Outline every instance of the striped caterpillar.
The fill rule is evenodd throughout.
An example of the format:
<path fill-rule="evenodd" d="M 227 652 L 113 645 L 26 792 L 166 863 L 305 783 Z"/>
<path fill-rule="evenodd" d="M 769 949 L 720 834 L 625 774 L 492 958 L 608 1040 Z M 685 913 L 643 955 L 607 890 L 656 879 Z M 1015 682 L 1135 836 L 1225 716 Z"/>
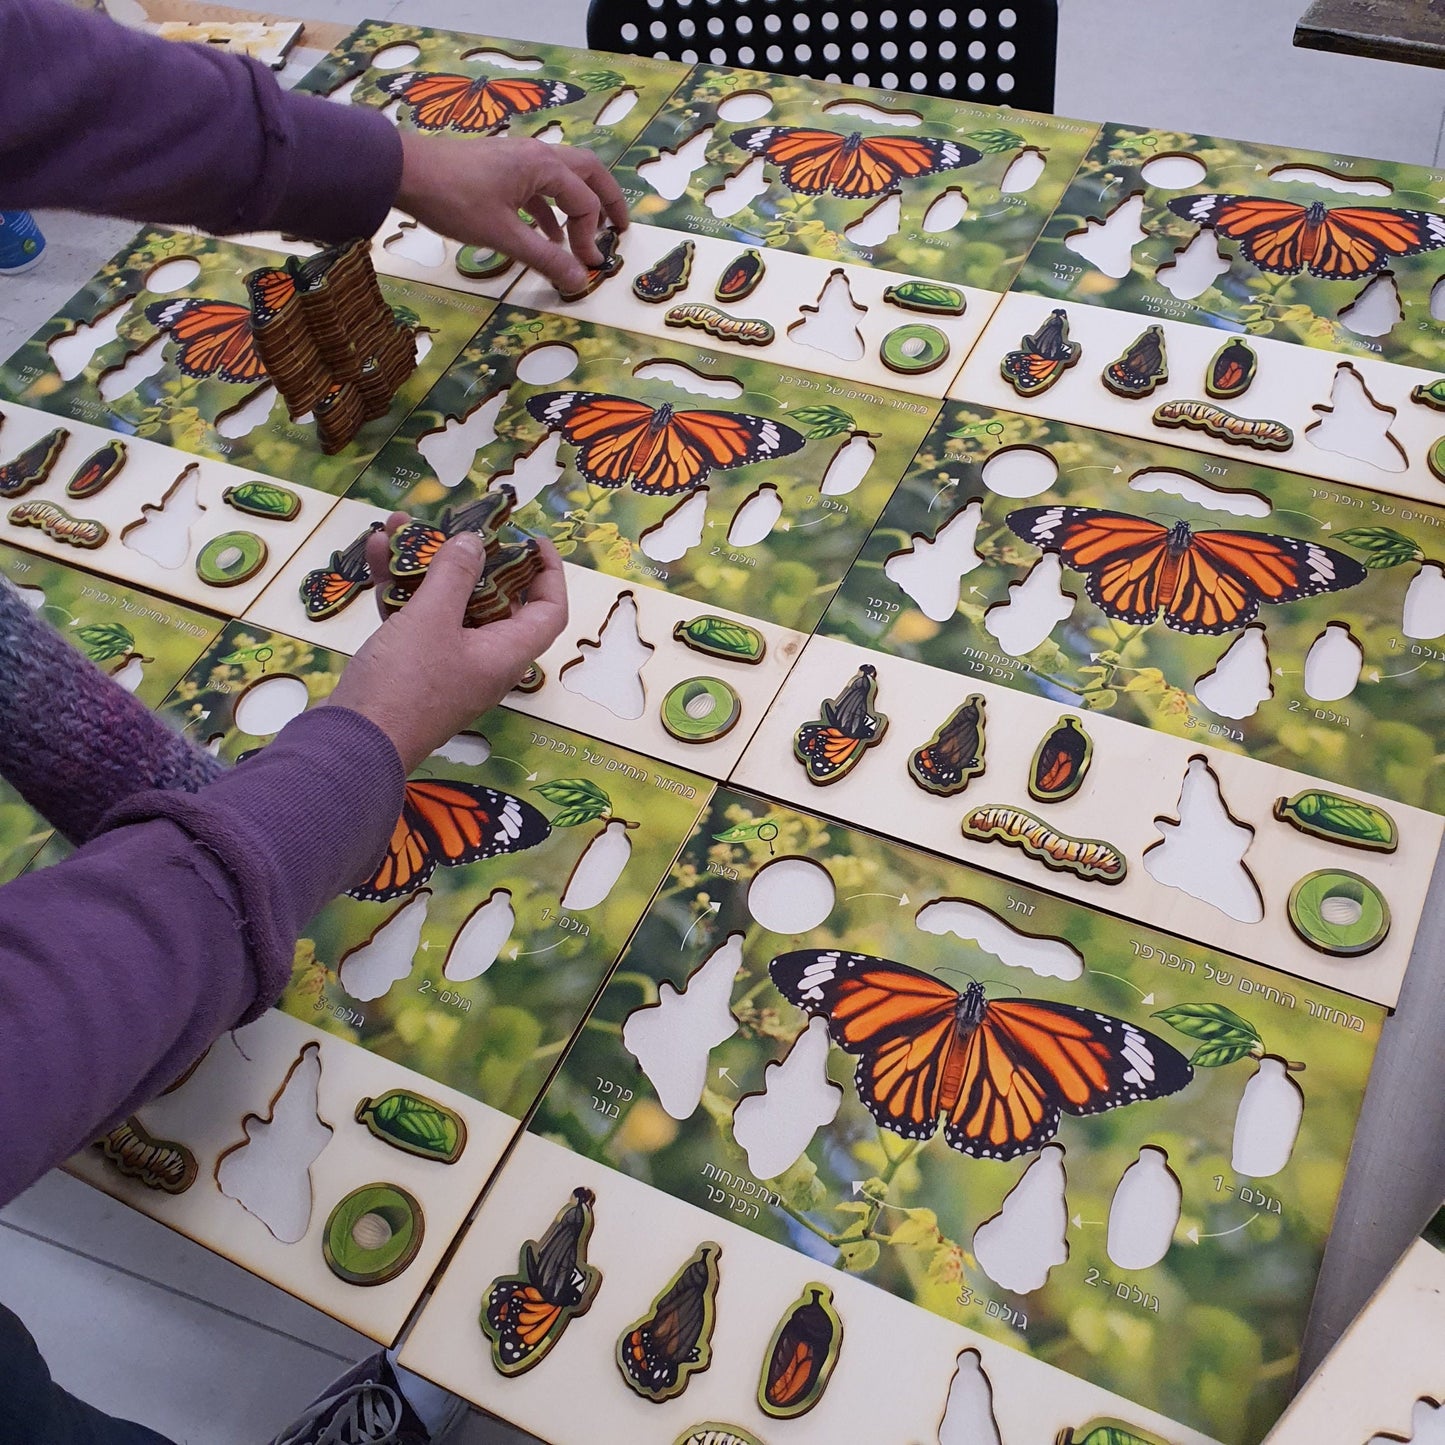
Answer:
<path fill-rule="evenodd" d="M 1189 427 L 1231 444 L 1281 451 L 1287 450 L 1294 444 L 1293 432 L 1281 422 L 1265 419 L 1242 418 L 1211 403 L 1197 400 L 1176 400 L 1162 403 L 1153 412 L 1153 420 L 1157 425 L 1174 428 Z"/>
<path fill-rule="evenodd" d="M 665 324 L 672 327 L 693 327 L 719 339 L 737 342 L 746 345 L 765 346 L 775 339 L 774 327 L 765 320 L 733 317 L 714 306 L 703 303 L 688 303 L 670 309 L 664 316 Z"/>
<path fill-rule="evenodd" d="M 137 1180 L 147 1187 L 175 1195 L 185 1192 L 194 1183 L 197 1173 L 197 1163 L 194 1155 L 185 1145 L 151 1137 L 136 1117 L 132 1116 L 95 1142 L 95 1147 L 100 1149 L 121 1174 Z"/>
<path fill-rule="evenodd" d="M 1100 840 L 1074 838 L 1059 833 L 1037 817 L 1024 810 L 996 805 L 984 805 L 971 811 L 960 826 L 964 836 L 981 842 L 996 841 L 1018 848 L 1053 869 L 1073 872 L 1082 879 L 1093 879 L 1112 884 L 1123 880 L 1127 871 L 1126 860 L 1114 846 Z"/>

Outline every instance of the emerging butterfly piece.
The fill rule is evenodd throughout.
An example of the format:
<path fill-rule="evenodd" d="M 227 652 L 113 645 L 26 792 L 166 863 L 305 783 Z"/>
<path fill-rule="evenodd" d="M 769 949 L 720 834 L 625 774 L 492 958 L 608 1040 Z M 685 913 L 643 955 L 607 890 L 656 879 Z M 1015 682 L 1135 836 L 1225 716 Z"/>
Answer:
<path fill-rule="evenodd" d="M 828 193 L 844 199 L 859 200 L 883 195 L 907 180 L 965 167 L 980 160 L 981 152 L 960 142 L 924 136 L 891 135 L 866 137 L 858 132 L 842 134 L 828 130 L 781 126 L 762 126 L 736 131 L 731 138 L 734 144 L 778 166 L 783 184 L 799 195 L 818 196 Z"/>
<path fill-rule="evenodd" d="M 1029 772 L 1028 791 L 1035 801 L 1048 803 L 1063 801 L 1073 796 L 1084 782 L 1092 757 L 1092 740 L 1076 716 L 1065 715 L 1043 739 L 1035 753 Z"/>
<path fill-rule="evenodd" d="M 390 837 L 385 857 L 372 878 L 347 892 L 356 899 L 383 902 L 406 896 L 424 884 L 438 865 L 460 866 L 500 855 L 520 852 L 539 845 L 550 835 L 551 827 L 539 810 L 513 795 L 481 785 L 444 779 L 420 779 L 406 781 L 402 811 Z"/>
<path fill-rule="evenodd" d="M 392 579 L 410 592 L 419 586 L 436 554 L 448 539 L 467 531 L 477 532 L 489 549 L 496 541 L 499 529 L 508 520 L 516 499 L 514 490 L 508 485 L 503 484 L 476 500 L 459 507 L 444 509 L 435 521 L 413 521 L 399 528 L 390 539 L 390 571 Z"/>
<path fill-rule="evenodd" d="M 1394 259 L 1445 247 L 1445 215 L 1425 211 L 1370 207 L 1326 207 L 1321 201 L 1303 205 L 1283 199 L 1223 194 L 1203 194 L 1173 198 L 1168 208 L 1183 219 L 1214 228 L 1219 234 L 1239 242 L 1242 256 L 1262 271 L 1292 276 L 1307 268 L 1310 274 L 1323 280 L 1354 280 L 1374 273 Z"/>
<path fill-rule="evenodd" d="M 253 342 L 251 309 L 247 305 L 209 298 L 181 298 L 151 303 L 145 309 L 146 319 L 176 344 L 175 365 L 185 376 L 198 380 L 216 379 L 230 384 L 254 384 L 267 378 L 267 372 Z"/>
<path fill-rule="evenodd" d="M 0 498 L 10 499 L 21 496 L 47 480 L 70 434 L 66 428 L 57 428 L 43 436 L 22 451 L 10 461 L 0 465 Z"/>
<path fill-rule="evenodd" d="M 688 239 L 674 247 L 649 268 L 635 277 L 632 284 L 633 293 L 642 301 L 655 304 L 667 301 L 687 287 L 690 279 L 696 244 Z"/>
<path fill-rule="evenodd" d="M 382 523 L 374 522 L 344 549 L 334 550 L 326 567 L 307 572 L 300 585 L 299 594 L 307 616 L 311 621 L 320 621 L 340 613 L 362 592 L 374 585 L 366 560 L 367 541 L 372 534 L 381 529 Z"/>
<path fill-rule="evenodd" d="M 1040 395 L 1054 385 L 1066 370 L 1077 364 L 1082 352 L 1080 344 L 1069 340 L 1069 326 L 1067 314 L 1062 308 L 1055 308 L 1036 332 L 1021 338 L 1020 349 L 1006 353 L 1000 363 L 1001 374 L 1018 395 L 1025 397 Z"/>
<path fill-rule="evenodd" d="M 382 80 L 380 89 L 409 108 L 412 122 L 422 131 L 450 130 L 468 135 L 489 135 L 506 128 L 513 118 L 579 101 L 588 93 L 582 88 L 566 82 L 519 78 L 491 78 L 442 72 L 408 72 Z"/>
<path fill-rule="evenodd" d="M 652 1402 L 661 1403 L 682 1393 L 692 1374 L 706 1370 L 710 1363 L 721 1246 L 707 1241 L 701 1245 L 652 1306 L 650 1312 L 619 1336 L 616 1348 L 616 1360 L 629 1387 Z"/>
<path fill-rule="evenodd" d="M 990 804 L 976 808 L 966 815 L 960 826 L 962 836 L 981 842 L 996 842 L 1019 849 L 1054 871 L 1070 872 L 1083 880 L 1114 884 L 1122 882 L 1127 873 L 1127 861 L 1120 850 L 1104 840 L 1075 837 L 1059 832 L 1033 814 L 1018 808 Z"/>
<path fill-rule="evenodd" d="M 602 257 L 601 264 L 586 269 L 584 285 L 579 290 L 557 293 L 562 301 L 571 302 L 583 299 L 594 291 L 604 282 L 620 272 L 624 264 L 624 259 L 620 252 L 617 232 L 609 227 L 605 227 L 596 233 L 595 244 Z"/>
<path fill-rule="evenodd" d="M 985 698 L 974 693 L 948 718 L 926 744 L 913 752 L 908 761 L 909 775 L 919 787 L 936 796 L 949 797 L 965 789 L 970 781 L 985 771 Z"/>
<path fill-rule="evenodd" d="M 587 1248 L 594 1226 L 594 1193 L 580 1186 L 539 1241 L 529 1239 L 521 1247 L 518 1274 L 497 1277 L 488 1288 L 479 1323 L 491 1342 L 493 1365 L 505 1376 L 519 1375 L 541 1364 L 573 1318 L 587 1313 L 602 1282 L 601 1272 L 587 1262 Z"/>
<path fill-rule="evenodd" d="M 764 277 L 766 267 L 760 253 L 755 249 L 746 249 L 737 256 L 724 268 L 715 285 L 714 296 L 718 302 L 727 303 L 744 299 L 752 293 Z"/>
<path fill-rule="evenodd" d="M 987 1000 L 982 984 L 971 982 L 963 993 L 927 973 L 889 959 L 835 950 L 800 950 L 773 958 L 769 974 L 784 997 L 812 1016 L 824 1018 L 835 1043 L 859 1058 L 854 1079 L 860 1099 L 880 1126 L 911 1140 L 931 1138 L 941 1119 L 947 1144 L 968 1156 L 1005 1160 L 1036 1150 L 1056 1135 L 1062 1111 L 1081 1117 L 1174 1093 L 1187 1086 L 1194 1073 L 1184 1056 L 1161 1039 L 1123 1019 L 1066 1004 L 1022 998 Z"/>
<path fill-rule="evenodd" d="M 806 1413 L 820 1401 L 837 1361 L 843 1338 L 843 1327 L 833 1303 L 831 1291 L 826 1285 L 811 1282 L 779 1323 L 766 1352 L 758 1389 L 758 1404 L 765 1414 L 777 1419 L 791 1419 Z"/>
<path fill-rule="evenodd" d="M 1126 400 L 1150 396 L 1168 377 L 1165 341 L 1162 326 L 1151 325 L 1133 341 L 1123 354 L 1104 369 L 1102 380 L 1109 390 Z"/>
<path fill-rule="evenodd" d="M 1049 506 L 1013 510 L 1005 519 L 1014 534 L 1038 547 L 1058 552 L 1066 566 L 1085 575 L 1088 598 L 1112 619 L 1134 625 L 1148 624 L 1161 616 L 1165 626 L 1183 633 L 1217 635 L 1242 628 L 1254 619 L 1262 603 L 1279 604 L 1354 587 L 1368 575 L 1360 563 L 1333 548 L 1283 535 L 1219 529 L 1195 531 L 1184 520 L 1168 525 L 1121 512 L 1081 507 Z"/>
<path fill-rule="evenodd" d="M 1246 341 L 1235 337 L 1221 346 L 1211 361 L 1205 382 L 1205 389 L 1208 395 L 1217 399 L 1231 399 L 1242 395 L 1252 383 L 1257 369 L 1257 356 Z"/>
<path fill-rule="evenodd" d="M 71 497 L 81 499 L 92 497 L 105 489 L 124 466 L 127 453 L 126 444 L 119 440 L 113 440 L 104 444 L 83 461 L 66 485 L 66 494 Z"/>
<path fill-rule="evenodd" d="M 804 435 L 781 423 L 748 413 L 707 410 L 675 410 L 669 402 L 656 406 L 603 392 L 544 392 L 526 401 L 530 414 L 578 448 L 575 465 L 586 481 L 605 488 L 627 485 L 642 495 L 674 496 L 698 486 L 715 470 L 722 470 L 790 455 L 804 446 Z"/>
<path fill-rule="evenodd" d="M 881 741 L 887 729 L 889 718 L 876 711 L 877 676 L 875 667 L 864 663 L 837 697 L 823 700 L 820 719 L 802 724 L 794 735 L 794 753 L 812 783 L 826 785 L 840 780 L 859 762 L 867 749 Z"/>

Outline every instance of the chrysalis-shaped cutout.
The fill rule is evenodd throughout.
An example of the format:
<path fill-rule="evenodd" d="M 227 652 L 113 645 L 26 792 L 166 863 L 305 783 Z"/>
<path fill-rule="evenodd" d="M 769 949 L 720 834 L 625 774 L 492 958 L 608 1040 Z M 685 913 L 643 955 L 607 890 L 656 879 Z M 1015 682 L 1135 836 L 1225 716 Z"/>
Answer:
<path fill-rule="evenodd" d="M 1201 705 L 1220 716 L 1238 720 L 1253 716 L 1260 705 L 1272 696 L 1271 671 L 1264 626 L 1253 625 L 1240 632 L 1211 671 L 1203 675 L 1196 683 L 1195 694 Z"/>
<path fill-rule="evenodd" d="M 863 480 L 876 456 L 876 449 L 868 437 L 855 433 L 835 453 L 826 470 L 820 488 L 820 495 L 833 497 L 851 494 Z"/>
<path fill-rule="evenodd" d="M 454 937 L 443 968 L 443 976 L 450 982 L 468 982 L 487 972 L 496 961 L 511 934 L 515 919 L 510 890 L 498 889 L 472 911 Z"/>
<path fill-rule="evenodd" d="M 78 378 L 99 351 L 117 340 L 119 324 L 129 314 L 131 298 L 126 297 L 91 323 L 79 323 L 74 329 L 50 340 L 47 349 L 61 380 L 68 382 Z"/>
<path fill-rule="evenodd" d="M 1431 562 L 1422 565 L 1407 589 L 1403 608 L 1402 631 L 1406 637 L 1422 640 L 1431 640 L 1445 634 L 1445 572 L 1438 563 Z"/>
<path fill-rule="evenodd" d="M 1055 626 L 1072 614 L 1075 599 L 1062 590 L 1062 570 L 1058 555 L 1045 552 L 1022 582 L 1010 584 L 1007 601 L 989 609 L 984 620 L 985 628 L 1004 651 L 1013 656 L 1023 656 L 1037 647 L 1050 636 Z"/>
<path fill-rule="evenodd" d="M 591 840 L 578 862 L 561 899 L 561 906 L 570 911 L 585 911 L 605 901 L 626 867 L 631 855 L 631 845 L 625 823 L 614 819 Z"/>
<path fill-rule="evenodd" d="M 777 487 L 770 483 L 764 483 L 740 505 L 730 525 L 727 540 L 729 545 L 740 548 L 755 545 L 765 540 L 772 532 L 782 514 L 782 503 Z"/>
<path fill-rule="evenodd" d="M 1036 147 L 1026 145 L 1014 158 L 1000 183 L 1000 194 L 1023 194 L 1030 190 L 1044 174 L 1046 167 L 1046 159 L 1043 151 Z"/>
<path fill-rule="evenodd" d="M 926 212 L 921 226 L 925 233 L 936 234 L 953 229 L 963 220 L 967 212 L 967 197 L 960 187 L 949 187 L 936 197 Z"/>
<path fill-rule="evenodd" d="M 901 194 L 897 191 L 886 195 L 867 211 L 863 217 L 845 227 L 845 235 L 849 241 L 860 248 L 869 249 L 883 244 L 899 231 L 901 223 Z"/>
<path fill-rule="evenodd" d="M 726 219 L 743 210 L 769 189 L 763 158 L 757 156 L 717 187 L 705 193 L 704 203 L 717 219 Z"/>
<path fill-rule="evenodd" d="M 1065 1262 L 1068 1257 L 1066 1187 L 1063 1148 L 1056 1144 L 1045 1145 L 1004 1200 L 1000 1212 L 979 1227 L 973 1237 L 973 1251 L 981 1268 L 995 1283 L 1012 1293 L 1026 1294 L 1043 1287 L 1052 1268 Z"/>
<path fill-rule="evenodd" d="M 1105 220 L 1088 219 L 1083 231 L 1068 235 L 1064 241 L 1065 247 L 1081 257 L 1105 275 L 1117 279 L 1128 276 L 1132 267 L 1132 252 L 1147 236 L 1140 223 L 1143 211 L 1143 195 L 1136 194 L 1123 198 Z"/>
<path fill-rule="evenodd" d="M 992 1384 L 982 1368 L 979 1351 L 967 1348 L 958 1355 L 957 1367 L 950 1386 L 938 1435 L 938 1445 L 1003 1445 L 994 1414 Z"/>
<path fill-rule="evenodd" d="M 1210 228 L 1201 228 L 1186 246 L 1176 251 L 1173 259 L 1157 268 L 1155 280 L 1179 300 L 1193 300 L 1210 288 L 1218 277 L 1229 271 L 1231 263 L 1220 251 L 1215 233 Z"/>
<path fill-rule="evenodd" d="M 559 675 L 565 689 L 585 697 L 625 720 L 635 720 L 645 711 L 646 695 L 640 672 L 655 650 L 641 638 L 638 628 L 636 603 L 630 593 L 622 593 L 603 625 L 596 642 L 581 642 L 579 659 L 566 665 Z"/>
<path fill-rule="evenodd" d="M 842 1090 L 827 1078 L 829 1038 L 826 1020 L 814 1018 L 796 1039 L 783 1061 L 765 1066 L 763 1092 L 744 1096 L 733 1110 L 733 1136 L 747 1156 L 749 1173 L 756 1179 L 767 1180 L 782 1174 L 805 1152 L 817 1131 L 833 1121 L 842 1102 Z"/>
<path fill-rule="evenodd" d="M 1121 1269 L 1135 1270 L 1149 1268 L 1161 1261 L 1168 1252 L 1182 1212 L 1182 1191 L 1178 1180 L 1168 1166 L 1167 1154 L 1158 1147 L 1144 1146 L 1135 1162 L 1126 1169 L 1115 1191 L 1110 1209 L 1107 1239 L 1107 1250 L 1110 1260 Z"/>
<path fill-rule="evenodd" d="M 982 515 L 981 504 L 975 500 L 956 511 L 929 540 L 918 535 L 909 549 L 889 557 L 884 566 L 885 576 L 907 595 L 930 620 L 941 623 L 951 620 L 957 610 L 962 593 L 962 579 L 983 562 L 974 546 Z"/>
<path fill-rule="evenodd" d="M 1236 1174 L 1254 1178 L 1268 1178 L 1282 1171 L 1289 1162 L 1301 1126 L 1305 1097 L 1280 1060 L 1266 1055 L 1246 1085 L 1236 1114 L 1232 1144 L 1231 1167 Z"/>
<path fill-rule="evenodd" d="M 1371 278 L 1351 301 L 1340 310 L 1338 318 L 1341 325 L 1357 335 L 1376 337 L 1386 335 L 1403 319 L 1404 314 L 1396 281 L 1392 273 L 1383 272 Z"/>
<path fill-rule="evenodd" d="M 864 357 L 865 345 L 856 321 L 866 314 L 867 308 L 854 302 L 845 272 L 836 268 L 830 275 L 815 303 L 800 306 L 800 320 L 788 327 L 788 335 L 799 344 L 822 351 L 845 361 L 856 361 Z"/>
<path fill-rule="evenodd" d="M 606 101 L 598 112 L 595 123 L 599 127 L 606 127 L 616 125 L 630 114 L 639 101 L 639 93 L 634 87 L 626 86 L 618 91 Z"/>
<path fill-rule="evenodd" d="M 166 364 L 165 337 L 162 332 L 140 349 L 128 356 L 121 366 L 108 370 L 99 378 L 98 391 L 102 400 L 110 404 L 136 389 L 146 380 L 162 371 Z"/>
<path fill-rule="evenodd" d="M 516 494 L 518 508 L 528 504 L 560 478 L 564 470 L 558 452 L 563 437 L 559 431 L 549 433 L 530 450 L 515 455 L 508 470 L 496 473 L 488 489 L 495 490 L 504 484 L 511 486 Z"/>
<path fill-rule="evenodd" d="M 1363 651 L 1345 624 L 1331 623 L 1318 636 L 1306 656 L 1304 672 L 1304 688 L 1309 697 L 1320 702 L 1339 701 L 1350 696 L 1358 683 L 1363 665 Z"/>
<path fill-rule="evenodd" d="M 277 399 L 277 394 L 273 385 L 268 382 L 249 393 L 243 401 L 219 413 L 216 418 L 216 429 L 219 435 L 229 440 L 235 440 L 248 435 L 254 430 L 267 424 Z"/>
<path fill-rule="evenodd" d="M 431 894 L 429 889 L 423 888 L 394 910 L 380 925 L 370 938 L 343 955 L 338 972 L 341 987 L 352 997 L 362 1002 L 368 1002 L 384 996 L 394 984 L 407 978 L 411 973 L 425 923 Z"/>
<path fill-rule="evenodd" d="M 663 565 L 673 564 L 701 542 L 705 523 L 708 500 L 708 487 L 699 488 L 675 506 L 661 523 L 644 531 L 639 542 L 641 551 L 652 560 Z"/>

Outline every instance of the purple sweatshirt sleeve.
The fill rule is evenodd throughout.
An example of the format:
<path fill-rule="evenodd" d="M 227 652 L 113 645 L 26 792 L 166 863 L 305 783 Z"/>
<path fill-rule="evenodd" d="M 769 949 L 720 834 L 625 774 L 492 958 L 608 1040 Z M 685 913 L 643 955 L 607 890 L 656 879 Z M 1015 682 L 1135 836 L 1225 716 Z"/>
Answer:
<path fill-rule="evenodd" d="M 401 138 L 379 111 L 284 91 L 266 68 L 247 58 L 161 39 L 53 0 L 0 0 L 0 208 L 57 207 L 145 221 L 191 225 L 216 233 L 276 229 L 330 243 L 372 234 L 382 222 L 401 182 Z"/>
<path fill-rule="evenodd" d="M 101 821 L 99 833 L 70 859 L 4 886 L 0 906 L 0 1204 L 161 1091 L 226 1030 L 255 1017 L 274 1001 L 289 979 L 295 940 L 307 921 L 328 899 L 373 867 L 401 810 L 403 774 L 394 746 L 375 724 L 345 708 L 323 706 L 294 720 L 267 749 L 196 793 L 138 792 Z"/>

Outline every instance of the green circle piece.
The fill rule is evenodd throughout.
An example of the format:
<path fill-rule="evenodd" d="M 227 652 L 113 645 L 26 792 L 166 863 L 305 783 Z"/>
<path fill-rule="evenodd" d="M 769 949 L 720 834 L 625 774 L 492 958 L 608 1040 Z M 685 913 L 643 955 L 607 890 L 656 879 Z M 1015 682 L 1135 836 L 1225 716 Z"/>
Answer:
<path fill-rule="evenodd" d="M 1340 956 L 1354 956 L 1368 953 L 1380 945 L 1389 932 L 1391 920 L 1388 904 L 1374 884 L 1354 872 L 1330 869 L 1311 872 L 1295 884 L 1286 904 L 1291 925 L 1305 942 L 1324 953 Z"/>
<path fill-rule="evenodd" d="M 881 344 L 880 355 L 883 362 L 890 370 L 905 374 L 922 374 L 934 370 L 946 360 L 950 351 L 949 339 L 939 328 L 922 323 L 910 323 L 894 328 L 885 335 Z"/>
<path fill-rule="evenodd" d="M 263 539 L 250 531 L 230 531 L 214 537 L 203 546 L 196 559 L 195 571 L 202 582 L 215 587 L 228 587 L 247 582 L 264 568 L 268 559 L 268 549 Z"/>
<path fill-rule="evenodd" d="M 724 681 L 710 677 L 694 677 L 682 681 L 669 690 L 661 705 L 661 720 L 665 728 L 674 738 L 686 743 L 707 743 L 722 737 L 736 724 L 741 712 L 740 700 L 735 690 Z"/>
<path fill-rule="evenodd" d="M 500 274 L 513 264 L 511 258 L 489 248 L 473 246 L 462 246 L 455 259 L 455 267 L 461 275 L 474 279 L 486 279 Z"/>
<path fill-rule="evenodd" d="M 352 1191 L 335 1206 L 326 1223 L 323 1245 L 325 1261 L 333 1273 L 346 1282 L 363 1286 L 382 1284 L 396 1277 L 412 1263 L 421 1246 L 425 1222 L 421 1206 L 409 1192 L 389 1183 L 372 1183 Z"/>

